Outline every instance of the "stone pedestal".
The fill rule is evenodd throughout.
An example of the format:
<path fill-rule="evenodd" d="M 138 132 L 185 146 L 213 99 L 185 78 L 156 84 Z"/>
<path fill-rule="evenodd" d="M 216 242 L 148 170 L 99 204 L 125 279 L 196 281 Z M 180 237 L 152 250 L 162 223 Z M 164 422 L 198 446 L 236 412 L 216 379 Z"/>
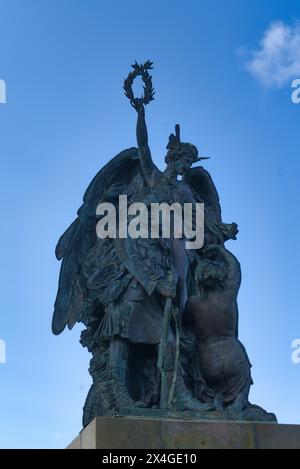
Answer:
<path fill-rule="evenodd" d="M 267 422 L 216 421 L 171 419 L 167 418 L 129 417 L 119 417 L 97 417 L 90 423 L 68 447 L 68 449 L 257 449 L 272 449 L 283 448 L 300 449 L 300 425 L 290 425 Z"/>

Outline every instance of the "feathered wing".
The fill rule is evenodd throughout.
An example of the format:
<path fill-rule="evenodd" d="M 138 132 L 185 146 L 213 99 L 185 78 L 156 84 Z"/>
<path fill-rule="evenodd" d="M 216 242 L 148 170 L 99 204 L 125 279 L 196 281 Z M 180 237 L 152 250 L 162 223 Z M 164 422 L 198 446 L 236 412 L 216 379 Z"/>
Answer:
<path fill-rule="evenodd" d="M 213 181 L 209 173 L 202 167 L 195 167 L 188 171 L 185 176 L 185 180 L 193 189 L 200 198 L 205 205 L 205 208 L 209 213 L 214 222 L 219 224 L 222 223 L 221 213 L 221 209 L 219 201 L 219 196 Z"/>
<path fill-rule="evenodd" d="M 128 183 L 140 169 L 137 149 L 133 147 L 120 153 L 115 157 L 100 170 L 89 185 L 84 195 L 83 204 L 78 211 L 78 216 L 61 237 L 58 242 L 55 253 L 58 260 L 62 259 L 59 280 L 58 290 L 55 303 L 52 324 L 52 330 L 55 335 L 60 334 L 65 328 L 67 324 L 70 330 L 76 322 L 80 320 L 87 296 L 87 288 L 86 279 L 83 272 L 83 266 L 89 250 L 94 246 L 97 240 L 96 229 L 96 208 L 100 201 L 104 201 L 105 197 L 105 191 L 114 184 L 117 191 L 121 192 L 121 187 L 126 187 Z"/>
<path fill-rule="evenodd" d="M 210 174 L 202 167 L 194 167 L 185 176 L 185 180 L 191 187 L 204 204 L 205 216 L 205 222 L 206 226 L 219 240 L 222 244 L 229 239 L 236 239 L 236 234 L 238 233 L 237 224 L 233 222 L 231 223 L 223 223 L 222 220 L 221 210 L 218 193 Z"/>

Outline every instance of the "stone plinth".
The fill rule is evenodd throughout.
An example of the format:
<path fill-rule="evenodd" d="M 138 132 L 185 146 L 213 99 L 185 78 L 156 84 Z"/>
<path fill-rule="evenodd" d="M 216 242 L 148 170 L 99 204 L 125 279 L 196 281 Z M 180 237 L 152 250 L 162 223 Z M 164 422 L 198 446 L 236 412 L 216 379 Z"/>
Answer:
<path fill-rule="evenodd" d="M 170 419 L 166 418 L 126 417 L 97 417 L 90 423 L 68 447 L 68 449 L 255 449 L 300 448 L 300 425 L 290 425 L 267 422 L 215 421 Z"/>

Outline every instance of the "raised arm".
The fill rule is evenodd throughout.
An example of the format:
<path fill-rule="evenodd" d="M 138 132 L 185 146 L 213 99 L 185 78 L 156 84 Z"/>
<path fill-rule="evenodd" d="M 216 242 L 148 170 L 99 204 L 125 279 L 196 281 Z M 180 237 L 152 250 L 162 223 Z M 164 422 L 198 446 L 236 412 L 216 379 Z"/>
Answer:
<path fill-rule="evenodd" d="M 139 154 L 143 175 L 147 184 L 151 186 L 153 183 L 153 174 L 157 169 L 153 162 L 151 155 L 150 149 L 148 143 L 148 135 L 146 123 L 145 118 L 145 112 L 144 105 L 135 100 L 134 104 L 133 104 L 138 114 L 136 133 L 137 138 L 137 142 Z"/>
<path fill-rule="evenodd" d="M 224 259 L 228 266 L 229 270 L 228 276 L 226 281 L 227 285 L 236 290 L 236 292 L 237 292 L 240 286 L 241 280 L 241 271 L 240 264 L 235 256 L 229 251 L 223 247 L 220 248 L 220 249 Z"/>

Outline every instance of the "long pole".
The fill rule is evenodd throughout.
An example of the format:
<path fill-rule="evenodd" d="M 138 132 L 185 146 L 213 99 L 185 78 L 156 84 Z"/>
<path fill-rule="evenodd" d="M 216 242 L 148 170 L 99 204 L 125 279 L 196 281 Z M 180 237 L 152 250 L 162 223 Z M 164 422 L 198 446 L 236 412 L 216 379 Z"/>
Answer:
<path fill-rule="evenodd" d="M 169 372 L 166 368 L 166 358 L 167 350 L 168 338 L 170 323 L 172 312 L 172 299 L 167 297 L 164 309 L 164 314 L 162 326 L 162 331 L 161 338 L 159 346 L 158 359 L 158 367 L 161 372 L 161 381 L 160 404 L 160 408 L 165 410 L 168 406 L 169 388 Z"/>

